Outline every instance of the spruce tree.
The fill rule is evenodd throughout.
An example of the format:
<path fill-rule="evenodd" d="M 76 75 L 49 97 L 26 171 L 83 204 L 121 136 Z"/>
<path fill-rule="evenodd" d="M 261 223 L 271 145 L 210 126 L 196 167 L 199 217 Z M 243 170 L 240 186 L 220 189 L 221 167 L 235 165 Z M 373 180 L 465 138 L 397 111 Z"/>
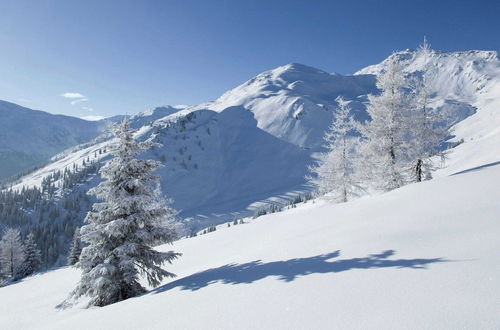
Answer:
<path fill-rule="evenodd" d="M 87 224 L 80 229 L 81 240 L 89 244 L 82 251 L 79 262 L 75 265 L 82 270 L 82 275 L 79 283 L 71 295 L 75 298 L 86 296 L 90 298 L 89 305 L 102 306 L 117 302 L 143 293 L 145 289 L 139 282 L 140 276 L 145 276 L 150 286 L 154 287 L 160 284 L 164 277 L 176 276 L 160 267 L 165 263 L 169 263 L 181 254 L 173 252 L 159 252 L 151 247 L 159 242 L 170 243 L 177 237 L 171 223 L 174 212 L 159 195 L 159 189 L 154 189 L 159 179 L 152 172 L 163 165 L 158 161 L 137 159 L 137 155 L 157 144 L 150 141 L 136 142 L 127 118 L 121 123 L 112 129 L 118 141 L 109 151 L 115 156 L 100 171 L 101 176 L 106 180 L 88 192 L 104 202 L 93 204 L 93 211 L 89 212 L 85 220 Z"/>
<path fill-rule="evenodd" d="M 3 276 L 9 280 L 16 280 L 22 276 L 21 272 L 23 263 L 25 259 L 24 247 L 21 240 L 20 235 L 20 231 L 17 229 L 7 229 L 4 234 L 0 243 L 0 263 L 2 267 L 1 271 Z"/>
<path fill-rule="evenodd" d="M 25 258 L 22 267 L 22 276 L 27 276 L 32 274 L 40 269 L 41 265 L 41 253 L 37 246 L 33 233 L 29 233 L 26 238 L 24 245 L 25 249 L 24 250 Z"/>
<path fill-rule="evenodd" d="M 82 248 L 81 246 L 80 233 L 80 229 L 81 228 L 77 227 L 74 232 L 74 233 L 71 245 L 70 253 L 68 257 L 68 265 L 72 266 L 76 264 L 79 260 Z"/>
<path fill-rule="evenodd" d="M 382 92 L 378 95 L 369 95 L 369 103 L 367 107 L 367 111 L 371 119 L 358 128 L 366 139 L 361 152 L 366 158 L 364 171 L 369 177 L 375 188 L 387 191 L 400 187 L 405 183 L 405 174 L 407 163 L 406 152 L 408 137 L 409 114 L 408 99 L 404 90 L 409 86 L 403 72 L 403 65 L 397 61 L 396 56 L 391 56 L 384 71 L 377 78 L 377 87 Z"/>
<path fill-rule="evenodd" d="M 317 187 L 320 194 L 328 194 L 328 197 L 339 202 L 345 202 L 353 196 L 355 196 L 360 189 L 356 175 L 356 170 L 355 166 L 357 157 L 356 152 L 356 148 L 358 144 L 358 138 L 354 136 L 355 128 L 348 102 L 341 97 L 336 98 L 338 106 L 335 117 L 324 138 L 326 151 L 319 155 L 319 159 L 316 165 L 309 168 L 313 175 L 309 180 Z"/>

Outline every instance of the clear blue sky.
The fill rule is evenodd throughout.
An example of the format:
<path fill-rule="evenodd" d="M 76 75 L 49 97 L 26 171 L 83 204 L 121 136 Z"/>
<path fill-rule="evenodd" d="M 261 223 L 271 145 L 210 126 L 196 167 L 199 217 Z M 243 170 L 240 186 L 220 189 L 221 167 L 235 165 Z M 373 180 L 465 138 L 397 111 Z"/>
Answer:
<path fill-rule="evenodd" d="M 135 113 L 156 106 L 168 104 L 194 104 L 215 99 L 222 93 L 263 71 L 292 62 L 298 62 L 328 71 L 349 74 L 365 66 L 379 62 L 393 51 L 417 47 L 425 34 L 435 49 L 447 51 L 475 49 L 500 50 L 500 1 L 416 1 L 358 1 L 232 0 L 223 1 L 213 0 L 113 1 L 109 0 L 13 1 L 0 0 L 0 98 L 32 108 L 81 117 L 91 115 L 108 116 L 121 113 Z M 80 93 L 82 97 L 68 98 L 62 97 L 63 93 Z"/>

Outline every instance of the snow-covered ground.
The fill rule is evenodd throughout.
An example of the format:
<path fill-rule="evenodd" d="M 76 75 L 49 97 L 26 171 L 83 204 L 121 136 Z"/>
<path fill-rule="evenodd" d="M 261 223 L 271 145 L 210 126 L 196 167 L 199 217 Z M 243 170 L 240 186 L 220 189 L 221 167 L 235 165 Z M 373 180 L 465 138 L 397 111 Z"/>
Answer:
<path fill-rule="evenodd" d="M 2 329 L 265 329 L 496 329 L 500 328 L 500 191 L 500 165 L 489 166 L 404 187 L 386 194 L 365 197 L 343 204 L 332 205 L 320 201 L 307 203 L 281 213 L 260 217 L 245 224 L 228 227 L 220 226 L 216 232 L 176 242 L 173 249 L 183 253 L 182 258 L 166 268 L 178 274 L 177 278 L 142 296 L 102 308 L 85 309 L 78 307 L 60 310 L 55 307 L 63 301 L 78 279 L 78 271 L 68 267 L 30 277 L 19 283 L 0 289 L 0 324 Z"/>
<path fill-rule="evenodd" d="M 455 140 L 463 139 L 463 143 L 454 148 L 446 162 L 446 167 L 437 174 L 444 175 L 451 174 L 465 170 L 469 168 L 496 162 L 500 160 L 500 84 L 490 84 L 481 96 L 474 104 L 479 109 L 476 114 L 472 115 L 456 125 L 453 132 L 456 136 Z M 500 81 L 500 64 L 497 64 L 496 71 L 496 75 Z"/>

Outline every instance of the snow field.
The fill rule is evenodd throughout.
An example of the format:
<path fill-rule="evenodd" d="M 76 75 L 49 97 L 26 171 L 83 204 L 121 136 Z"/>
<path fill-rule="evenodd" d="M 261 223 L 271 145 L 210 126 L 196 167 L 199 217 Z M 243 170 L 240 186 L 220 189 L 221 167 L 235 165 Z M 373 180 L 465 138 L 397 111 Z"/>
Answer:
<path fill-rule="evenodd" d="M 351 329 L 492 329 L 500 326 L 499 286 L 500 262 L 500 225 L 498 219 L 500 204 L 493 196 L 500 195 L 500 166 L 492 166 L 478 170 L 405 187 L 386 194 L 365 197 L 343 204 L 332 205 L 322 201 L 309 202 L 294 209 L 257 218 L 246 224 L 222 228 L 212 233 L 176 242 L 173 249 L 184 255 L 166 268 L 177 274 L 177 278 L 142 296 L 102 308 L 84 309 L 77 307 L 61 310 L 55 308 L 76 284 L 78 271 L 66 268 L 33 276 L 19 283 L 1 289 L 0 297 L 3 307 L 0 311 L 0 320 L 6 329 L 40 328 L 44 329 L 83 328 L 118 329 L 160 329 L 164 328 L 191 329 L 330 329 L 334 328 Z M 170 245 L 160 249 L 171 249 Z"/>

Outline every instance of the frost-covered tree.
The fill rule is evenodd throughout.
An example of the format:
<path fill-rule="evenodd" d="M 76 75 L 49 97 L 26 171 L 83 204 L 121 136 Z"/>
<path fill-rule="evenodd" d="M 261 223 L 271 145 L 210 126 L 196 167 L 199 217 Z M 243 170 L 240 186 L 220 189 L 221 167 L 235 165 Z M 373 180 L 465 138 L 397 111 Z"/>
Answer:
<path fill-rule="evenodd" d="M 377 78 L 377 88 L 382 92 L 378 95 L 369 95 L 369 103 L 366 109 L 371 119 L 358 127 L 365 139 L 362 152 L 366 159 L 363 170 L 370 178 L 376 188 L 388 191 L 402 186 L 405 182 L 406 150 L 408 138 L 409 112 L 407 95 L 405 90 L 408 86 L 403 71 L 403 64 L 399 62 L 395 56 L 391 56 L 384 71 Z"/>
<path fill-rule="evenodd" d="M 33 233 L 29 233 L 26 238 L 24 245 L 24 254 L 25 258 L 23 263 L 21 272 L 23 276 L 27 276 L 32 274 L 40 269 L 41 265 L 41 253 L 37 246 Z"/>
<path fill-rule="evenodd" d="M 408 155 L 411 159 L 411 180 L 418 182 L 432 178 L 431 172 L 433 168 L 431 160 L 431 157 L 438 154 L 440 145 L 449 133 L 447 128 L 444 123 L 444 116 L 429 106 L 432 94 L 432 90 L 429 83 L 428 70 L 429 60 L 432 50 L 424 37 L 424 42 L 418 49 L 415 56 L 423 61 L 423 67 L 421 71 L 421 76 L 414 78 L 411 85 L 412 91 L 412 112 L 410 130 L 411 139 L 409 141 Z"/>
<path fill-rule="evenodd" d="M 161 198 L 154 186 L 159 178 L 151 173 L 162 165 L 159 161 L 136 159 L 137 155 L 155 145 L 152 141 L 136 142 L 127 119 L 115 126 L 113 130 L 118 142 L 109 151 L 115 156 L 100 170 L 101 176 L 106 180 L 88 192 L 104 202 L 93 204 L 93 211 L 89 212 L 85 220 L 87 224 L 80 229 L 81 240 L 89 244 L 82 251 L 77 267 L 83 270 L 81 280 L 71 295 L 75 298 L 86 296 L 90 298 L 89 305 L 103 306 L 135 296 L 146 290 L 138 281 L 142 274 L 151 286 L 158 286 L 164 277 L 176 276 L 160 267 L 166 262 L 171 262 L 180 255 L 174 252 L 160 252 L 151 247 L 158 242 L 171 243 L 176 237 L 176 233 L 170 223 L 174 213 Z"/>
<path fill-rule="evenodd" d="M 81 228 L 77 227 L 74 232 L 73 238 L 72 240 L 70 252 L 68 258 L 68 265 L 72 266 L 76 264 L 79 260 L 82 248 L 81 246 L 80 233 L 80 229 Z"/>
<path fill-rule="evenodd" d="M 0 242 L 0 263 L 2 267 L 1 271 L 4 277 L 10 280 L 14 280 L 18 279 L 21 275 L 22 266 L 25 259 L 24 247 L 21 240 L 20 233 L 19 229 L 7 229 L 4 233 Z"/>
<path fill-rule="evenodd" d="M 308 179 L 317 187 L 320 194 L 326 194 L 335 201 L 344 202 L 359 192 L 360 188 L 356 175 L 356 168 L 355 166 L 357 157 L 356 150 L 358 143 L 358 138 L 353 135 L 355 128 L 348 102 L 339 96 L 336 100 L 338 104 L 338 108 L 334 119 L 324 137 L 326 151 L 320 154 L 317 164 L 308 168 L 313 175 Z"/>

